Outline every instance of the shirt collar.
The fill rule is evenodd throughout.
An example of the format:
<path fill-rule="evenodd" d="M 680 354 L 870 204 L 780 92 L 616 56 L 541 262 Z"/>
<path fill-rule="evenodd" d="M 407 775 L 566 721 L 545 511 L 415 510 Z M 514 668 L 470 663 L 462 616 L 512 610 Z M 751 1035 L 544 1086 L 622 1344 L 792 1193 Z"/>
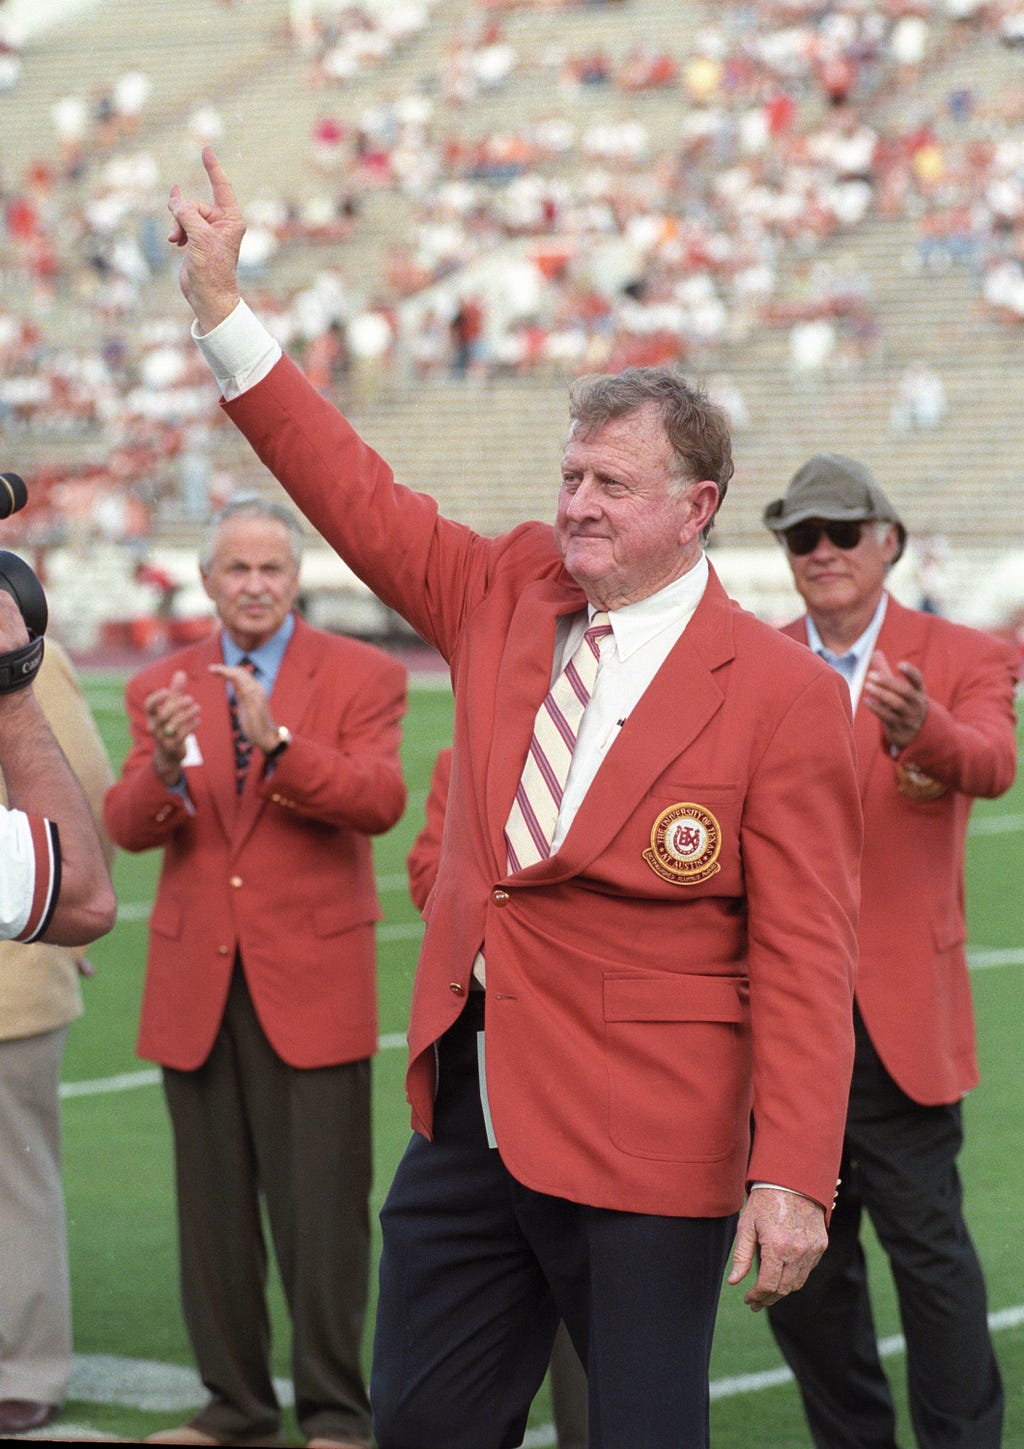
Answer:
<path fill-rule="evenodd" d="M 839 656 L 825 647 L 813 622 L 808 615 L 808 642 L 818 655 L 841 674 L 848 683 L 852 704 L 855 711 L 858 707 L 863 686 L 878 637 L 885 617 L 888 595 L 884 591 L 874 614 L 866 629 L 846 653 Z"/>
<path fill-rule="evenodd" d="M 841 655 L 836 654 L 825 646 L 811 616 L 807 616 L 808 641 L 811 648 L 833 665 L 837 660 L 852 658 L 854 662 L 859 664 L 863 657 L 873 649 L 884 620 L 888 598 L 888 593 L 884 590 L 875 611 L 867 627 L 850 648 Z"/>
<path fill-rule="evenodd" d="M 675 627 L 680 633 L 691 619 L 705 591 L 709 577 L 709 566 L 706 554 L 702 551 L 695 565 L 680 577 L 648 597 L 609 613 L 609 619 L 613 630 L 618 658 L 624 659 L 643 646 L 668 627 Z M 591 618 L 595 611 L 591 605 L 589 612 Z"/>

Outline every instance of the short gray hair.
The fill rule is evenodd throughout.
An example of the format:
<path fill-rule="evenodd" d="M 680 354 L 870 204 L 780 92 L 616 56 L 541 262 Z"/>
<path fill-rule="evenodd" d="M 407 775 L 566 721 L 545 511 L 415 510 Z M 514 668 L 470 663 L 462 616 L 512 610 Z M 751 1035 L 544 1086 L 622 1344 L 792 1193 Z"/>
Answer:
<path fill-rule="evenodd" d="M 292 559 L 297 569 L 301 563 L 305 539 L 300 520 L 292 511 L 283 505 L 256 495 L 246 495 L 232 500 L 216 513 L 205 526 L 200 545 L 199 557 L 200 567 L 204 572 L 209 569 L 216 551 L 218 536 L 222 525 L 236 518 L 251 518 L 275 522 L 282 525 L 287 531 Z"/>

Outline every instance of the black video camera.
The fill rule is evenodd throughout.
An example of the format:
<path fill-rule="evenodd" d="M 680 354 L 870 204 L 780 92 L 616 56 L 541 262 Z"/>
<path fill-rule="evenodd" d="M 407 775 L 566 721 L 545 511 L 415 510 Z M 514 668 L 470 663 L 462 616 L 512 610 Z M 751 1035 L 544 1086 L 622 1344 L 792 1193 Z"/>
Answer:
<path fill-rule="evenodd" d="M 0 694 L 13 692 L 30 685 L 43 661 L 44 636 L 48 621 L 48 609 L 44 591 L 33 569 L 15 553 L 0 549 L 0 587 L 16 601 L 29 634 L 29 642 L 12 651 L 0 654 Z M 0 476 L 0 519 L 6 518 L 23 507 L 27 501 L 27 486 L 17 474 L 3 472 Z"/>

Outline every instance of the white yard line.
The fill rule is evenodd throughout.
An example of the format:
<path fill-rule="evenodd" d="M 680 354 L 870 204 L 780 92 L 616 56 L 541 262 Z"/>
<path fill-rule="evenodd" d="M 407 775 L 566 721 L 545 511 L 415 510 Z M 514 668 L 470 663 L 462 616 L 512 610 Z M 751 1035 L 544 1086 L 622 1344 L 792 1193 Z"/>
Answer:
<path fill-rule="evenodd" d="M 101 1078 L 94 1078 L 60 1084 L 60 1095 L 63 1100 L 95 1095 L 120 1092 L 158 1085 L 160 1081 L 160 1072 L 155 1067 Z M 969 948 L 968 959 L 972 971 L 1024 964 L 1024 947 L 1000 949 Z M 418 922 L 406 925 L 378 928 L 379 939 L 394 939 L 417 936 L 423 928 Z M 405 1049 L 406 1039 L 404 1032 L 384 1033 L 378 1040 L 379 1051 Z"/>
<path fill-rule="evenodd" d="M 1017 813 L 1003 815 L 981 816 L 972 819 L 968 827 L 968 833 L 969 837 L 1021 832 L 1024 828 L 1024 814 Z"/>
<path fill-rule="evenodd" d="M 203 1387 L 194 1370 L 178 1365 L 106 1355 L 75 1355 L 68 1399 L 172 1415 L 187 1412 L 203 1401 Z M 107 1077 L 61 1084 L 61 1099 L 120 1092 L 159 1085 L 160 1070 L 152 1068 Z M 793 1376 L 784 1365 L 772 1369 L 720 1378 L 710 1384 L 711 1399 L 718 1400 L 752 1394 L 789 1383 Z M 973 949 L 968 953 L 972 969 L 1024 964 L 1024 948 L 1005 950 Z M 1024 1305 L 1016 1305 L 989 1314 L 990 1329 L 996 1333 L 1024 1325 Z M 528 1431 L 522 1449 L 549 1449 L 557 1443 L 554 1425 L 547 1424 Z M 88 1427 L 62 1423 L 58 1427 L 63 1440 L 87 1440 L 105 1437 Z M 879 1341 L 883 1358 L 904 1353 L 905 1341 L 900 1334 Z M 391 1032 L 378 1039 L 381 1051 L 405 1049 L 405 1035 Z M 294 1402 L 289 1380 L 274 1380 L 280 1402 L 285 1406 Z M 48 1437 L 45 1430 L 25 1437 L 44 1439 Z"/>
<path fill-rule="evenodd" d="M 110 1355 L 74 1355 L 68 1399 L 75 1401 L 178 1416 L 195 1409 L 205 1398 L 202 1384 L 196 1371 L 181 1365 Z M 790 1383 L 793 1375 L 782 1365 L 768 1370 L 720 1378 L 711 1382 L 710 1393 L 712 1401 L 753 1394 Z M 1019 1328 L 1024 1322 L 1024 1304 L 990 1312 L 988 1322 L 993 1333 Z M 557 1443 L 554 1426 L 546 1423 L 527 1432 L 522 1449 L 547 1449 Z M 62 1439 L 94 1439 L 98 1434 L 88 1426 L 61 1423 L 53 1430 L 25 1437 L 51 1439 L 58 1430 Z M 898 1357 L 906 1350 L 903 1335 L 891 1335 L 878 1342 L 882 1358 Z M 286 1378 L 275 1378 L 275 1389 L 282 1407 L 293 1404 L 292 1384 Z"/>

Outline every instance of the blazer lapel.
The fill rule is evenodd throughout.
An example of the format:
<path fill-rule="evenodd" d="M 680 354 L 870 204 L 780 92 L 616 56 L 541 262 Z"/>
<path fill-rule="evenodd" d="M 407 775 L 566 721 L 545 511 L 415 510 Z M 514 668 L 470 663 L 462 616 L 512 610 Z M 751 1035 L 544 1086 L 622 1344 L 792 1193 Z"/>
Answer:
<path fill-rule="evenodd" d="M 210 672 L 209 665 L 223 663 L 219 631 L 198 648 L 189 667 L 188 688 L 200 707 L 202 717 L 195 737 L 201 754 L 201 765 L 194 767 L 202 770 L 202 779 L 220 819 L 225 836 L 231 838 L 237 811 L 237 802 L 234 785 L 234 750 L 224 681 Z M 186 780 L 192 767 L 185 766 Z"/>
<path fill-rule="evenodd" d="M 853 725 L 857 774 L 861 799 L 865 798 L 870 777 L 878 756 L 881 752 L 878 720 L 864 704 L 862 695 L 853 716 Z M 809 649 L 808 618 L 806 613 L 781 631 Z"/>
<path fill-rule="evenodd" d="M 890 594 L 887 605 L 885 617 L 874 649 L 884 654 L 890 667 L 894 669 L 900 660 L 920 665 L 923 652 L 924 635 L 915 612 L 901 606 Z M 879 761 L 885 754 L 885 741 L 881 723 L 866 704 L 862 693 L 855 713 L 854 728 L 858 767 L 858 774 L 862 798 L 866 797 L 870 778 Z"/>
<path fill-rule="evenodd" d="M 923 645 L 922 630 L 916 625 L 914 612 L 903 607 L 890 594 L 883 624 L 874 648 L 885 655 L 891 667 L 901 660 L 919 664 Z M 884 751 L 882 728 L 877 716 L 866 706 L 862 691 L 854 715 L 854 734 L 859 786 L 862 799 L 866 796 L 871 775 Z M 783 631 L 803 644 L 809 645 L 805 615 Z"/>
<path fill-rule="evenodd" d="M 926 632 L 924 627 L 926 616 L 902 605 L 890 595 L 888 600 L 885 617 L 875 648 L 884 654 L 893 669 L 901 661 L 912 662 L 920 667 L 924 652 Z"/>

